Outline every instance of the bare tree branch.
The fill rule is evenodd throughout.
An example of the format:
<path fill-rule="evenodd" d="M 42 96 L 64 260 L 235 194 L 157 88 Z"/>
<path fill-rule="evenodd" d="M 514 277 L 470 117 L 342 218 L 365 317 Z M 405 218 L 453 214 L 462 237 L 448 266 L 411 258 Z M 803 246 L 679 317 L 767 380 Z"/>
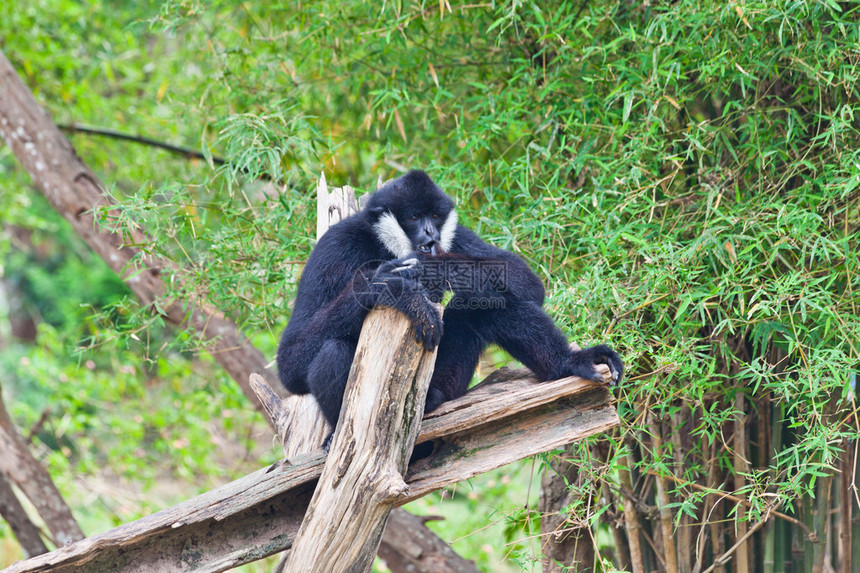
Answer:
<path fill-rule="evenodd" d="M 49 551 L 41 537 L 41 531 L 30 519 L 14 492 L 12 487 L 6 476 L 0 473 L 0 515 L 6 520 L 27 557 L 43 554 Z"/>
<path fill-rule="evenodd" d="M 147 137 L 129 134 L 115 130 L 106 128 L 86 126 L 78 123 L 70 124 L 58 124 L 57 127 L 61 130 L 67 133 L 79 133 L 100 136 L 144 145 L 161 149 L 184 157 L 188 159 L 198 159 L 211 162 L 216 165 L 222 165 L 226 163 L 226 160 L 216 155 L 206 155 L 199 151 L 189 148 L 175 145 L 167 143 Z"/>
<path fill-rule="evenodd" d="M 378 553 L 379 557 L 384 560 L 390 571 L 418 573 L 478 573 L 478 569 L 473 562 L 462 557 L 425 525 L 430 519 L 413 515 L 402 509 L 395 509 L 390 514 Z"/>

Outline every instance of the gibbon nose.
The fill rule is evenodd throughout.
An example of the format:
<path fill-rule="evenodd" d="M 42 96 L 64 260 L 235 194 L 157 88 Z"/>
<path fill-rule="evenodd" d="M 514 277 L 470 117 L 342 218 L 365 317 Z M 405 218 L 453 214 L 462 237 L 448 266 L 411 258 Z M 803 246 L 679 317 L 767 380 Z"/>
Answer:
<path fill-rule="evenodd" d="M 424 222 L 421 228 L 421 239 L 417 249 L 423 253 L 428 253 L 432 255 L 436 255 L 439 249 L 438 248 L 439 232 L 435 226 L 431 221 L 424 221 Z"/>

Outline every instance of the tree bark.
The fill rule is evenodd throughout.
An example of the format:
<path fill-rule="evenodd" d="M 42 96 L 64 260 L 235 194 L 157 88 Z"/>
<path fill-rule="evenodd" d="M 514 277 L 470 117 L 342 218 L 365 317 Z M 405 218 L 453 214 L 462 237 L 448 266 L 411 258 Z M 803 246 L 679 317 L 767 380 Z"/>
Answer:
<path fill-rule="evenodd" d="M 83 534 L 72 514 L 44 467 L 33 457 L 11 420 L 0 396 L 0 473 L 10 482 L 15 484 L 27 497 L 45 522 L 52 534 L 54 544 L 59 547 L 84 538 Z M 35 549 L 37 545 L 31 545 L 29 549 Z M 14 511 L 14 507 L 9 505 L 10 511 Z"/>
<path fill-rule="evenodd" d="M 370 572 L 389 514 L 394 504 L 407 496 L 409 489 L 403 478 L 418 432 L 437 351 L 428 352 L 415 341 L 410 320 L 400 312 L 388 307 L 372 310 L 364 323 L 344 396 L 342 409 L 327 461 L 289 557 L 287 571 Z"/>
<path fill-rule="evenodd" d="M 254 372 L 263 373 L 267 371 L 265 358 L 238 331 L 236 325 L 206 303 L 191 296 L 165 300 L 166 289 L 163 277 L 177 270 L 173 264 L 154 258 L 135 246 L 151 242 L 140 229 L 130 226 L 121 230 L 100 229 L 93 214 L 96 210 L 105 209 L 120 220 L 102 184 L 92 170 L 81 161 L 70 144 L 46 112 L 37 102 L 4 55 L 0 52 L 0 134 L 32 179 L 37 188 L 83 239 L 128 285 L 142 304 L 162 314 L 167 321 L 177 326 L 191 328 L 206 342 L 213 357 L 234 379 L 257 408 L 261 407 L 248 383 L 249 375 Z"/>
<path fill-rule="evenodd" d="M 43 554 L 49 551 L 41 537 L 41 533 L 38 527 L 32 522 L 15 494 L 13 489 L 6 476 L 0 473 L 0 514 L 6 520 L 27 557 Z"/>
<path fill-rule="evenodd" d="M 395 509 L 390 513 L 378 554 L 390 570 L 395 572 L 426 573 L 479 573 L 473 561 L 464 559 L 425 525 L 430 519 L 413 515 L 402 509 Z"/>

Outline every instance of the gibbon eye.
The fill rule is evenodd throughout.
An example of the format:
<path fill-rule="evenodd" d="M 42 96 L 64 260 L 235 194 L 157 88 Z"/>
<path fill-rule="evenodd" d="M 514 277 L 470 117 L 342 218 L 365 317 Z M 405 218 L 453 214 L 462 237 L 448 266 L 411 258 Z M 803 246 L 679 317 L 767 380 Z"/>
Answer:
<path fill-rule="evenodd" d="M 432 217 L 434 220 L 438 220 L 439 219 L 439 215 L 438 213 L 434 213 L 433 212 Z"/>
<path fill-rule="evenodd" d="M 411 221 L 413 221 L 413 222 L 418 220 L 418 216 L 416 215 L 412 215 L 411 217 Z"/>

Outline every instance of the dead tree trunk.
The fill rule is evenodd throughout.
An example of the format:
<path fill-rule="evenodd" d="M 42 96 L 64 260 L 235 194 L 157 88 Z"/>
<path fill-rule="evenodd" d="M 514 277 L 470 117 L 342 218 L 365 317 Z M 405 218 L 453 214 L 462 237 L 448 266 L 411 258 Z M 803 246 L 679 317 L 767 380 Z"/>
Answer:
<path fill-rule="evenodd" d="M 394 503 L 405 498 L 409 489 L 403 478 L 419 429 L 436 353 L 426 351 L 415 341 L 410 320 L 395 309 L 382 308 L 371 311 L 364 323 L 347 385 L 340 417 L 329 456 L 289 557 L 287 571 L 361 572 L 370 570 L 390 511 Z"/>

